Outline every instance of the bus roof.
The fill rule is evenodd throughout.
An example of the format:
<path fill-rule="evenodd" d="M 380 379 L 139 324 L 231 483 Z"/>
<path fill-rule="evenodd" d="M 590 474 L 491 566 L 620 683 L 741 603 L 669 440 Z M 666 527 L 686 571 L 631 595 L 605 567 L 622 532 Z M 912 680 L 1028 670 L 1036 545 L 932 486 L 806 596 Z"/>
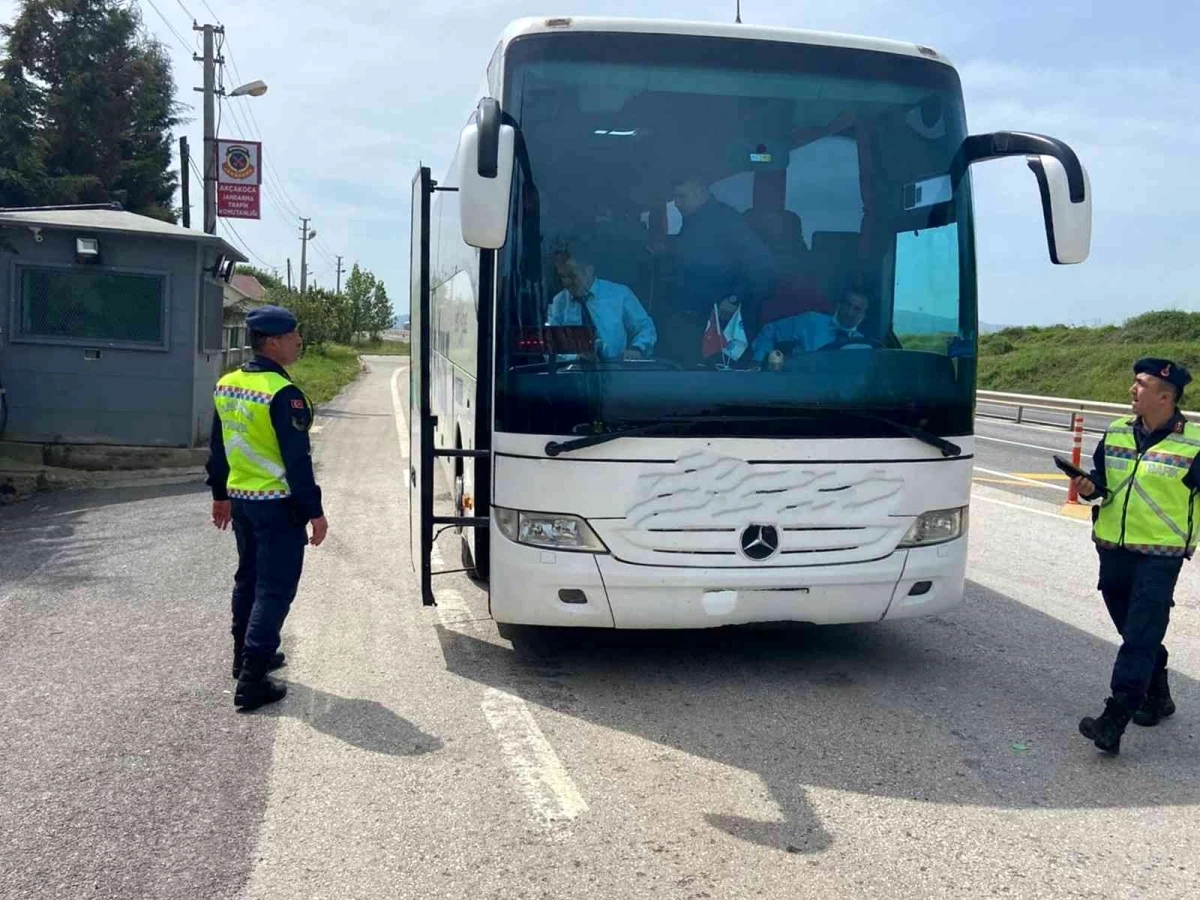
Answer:
<path fill-rule="evenodd" d="M 794 43 L 867 50 L 929 59 L 951 65 L 950 61 L 937 51 L 926 46 L 898 41 L 797 29 L 729 23 L 650 19 L 563 16 L 559 17 L 529 17 L 512 21 L 501 35 L 501 43 L 506 46 L 513 40 L 527 35 L 573 31 L 692 35 Z"/>

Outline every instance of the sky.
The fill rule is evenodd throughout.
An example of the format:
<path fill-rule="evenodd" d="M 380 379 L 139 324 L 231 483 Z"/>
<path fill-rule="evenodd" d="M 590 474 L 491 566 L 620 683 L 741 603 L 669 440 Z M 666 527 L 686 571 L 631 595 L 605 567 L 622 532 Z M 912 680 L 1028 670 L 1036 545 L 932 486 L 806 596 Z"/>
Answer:
<path fill-rule="evenodd" d="M 1192 39 L 1200 27 L 1200 4 L 1163 0 L 1023 4 L 1005 0 L 742 0 L 743 21 L 904 40 L 935 47 L 959 68 L 971 132 L 1011 129 L 1047 133 L 1071 143 L 1089 171 L 1094 195 L 1091 257 L 1081 266 L 1054 266 L 1049 262 L 1036 183 L 1020 158 L 974 166 L 980 319 L 997 325 L 1116 322 L 1147 309 L 1200 310 L 1200 187 L 1196 159 L 1200 138 L 1200 69 Z M 299 272 L 299 214 L 310 216 L 318 237 L 310 244 L 310 279 L 332 288 L 337 254 L 347 269 L 356 261 L 385 281 L 397 312 L 407 312 L 410 184 L 418 164 L 430 164 L 436 176 L 446 168 L 499 34 L 510 20 L 528 15 L 605 15 L 733 21 L 735 0 L 577 0 L 555 7 L 508 0 L 241 0 L 138 0 L 146 27 L 171 52 L 188 138 L 195 156 L 201 146 L 200 65 L 192 61 L 192 18 L 226 25 L 228 53 L 242 79 L 267 81 L 266 96 L 224 103 L 221 136 L 261 140 L 269 172 L 262 220 L 231 223 L 256 264 Z M 202 224 L 199 184 L 193 183 L 193 228 Z M 0 19 L 11 21 L 17 2 L 0 0 Z"/>

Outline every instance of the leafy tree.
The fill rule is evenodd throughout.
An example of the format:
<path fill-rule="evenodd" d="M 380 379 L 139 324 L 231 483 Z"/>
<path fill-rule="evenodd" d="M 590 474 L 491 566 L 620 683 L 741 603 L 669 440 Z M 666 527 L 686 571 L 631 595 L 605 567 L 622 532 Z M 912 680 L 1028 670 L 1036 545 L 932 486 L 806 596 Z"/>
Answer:
<path fill-rule="evenodd" d="M 348 309 L 348 319 L 345 339 L 350 340 L 367 330 L 372 301 L 377 283 L 373 274 L 360 268 L 355 262 L 347 280 L 345 293 Z"/>
<path fill-rule="evenodd" d="M 286 286 L 283 280 L 274 274 L 248 264 L 237 264 L 235 268 L 236 273 L 249 275 L 253 277 L 267 289 L 273 288 L 277 290 L 286 290 Z"/>
<path fill-rule="evenodd" d="M 0 135 L 11 158 L 0 158 L 0 170 L 28 174 L 3 180 L 4 202 L 10 202 L 9 190 L 26 203 L 51 204 L 117 201 L 131 211 L 170 221 L 177 219 L 172 205 L 178 177 L 170 168 L 173 127 L 180 123 L 170 62 L 162 45 L 142 35 L 140 7 L 124 0 L 24 0 L 14 24 L 0 28 L 7 45 L 7 58 L 0 72 L 0 114 L 8 103 L 23 119 L 32 137 L 9 114 L 0 115 Z"/>
<path fill-rule="evenodd" d="M 391 327 L 394 320 L 391 304 L 386 291 L 386 287 L 382 282 L 378 282 L 373 293 L 370 314 L 365 329 L 370 333 L 372 342 L 378 342 L 383 331 Z"/>

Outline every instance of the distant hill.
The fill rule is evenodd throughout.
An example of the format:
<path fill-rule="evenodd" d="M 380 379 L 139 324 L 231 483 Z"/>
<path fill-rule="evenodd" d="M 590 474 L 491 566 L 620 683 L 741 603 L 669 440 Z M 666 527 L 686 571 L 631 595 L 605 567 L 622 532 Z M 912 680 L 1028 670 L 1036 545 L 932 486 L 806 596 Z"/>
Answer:
<path fill-rule="evenodd" d="M 1133 363 L 1144 355 L 1171 358 L 1200 376 L 1200 312 L 1161 310 L 1138 315 L 1119 325 L 1092 327 L 1048 326 L 1011 327 L 981 335 L 977 386 L 982 389 L 1074 398 L 1121 403 L 1127 401 Z M 1200 395 L 1200 385 L 1191 385 L 1192 396 Z"/>
<path fill-rule="evenodd" d="M 903 310 L 896 310 L 893 328 L 897 334 L 958 333 L 958 320 L 954 318 L 934 316 L 929 314 Z M 1001 331 L 1011 326 L 998 325 L 980 322 L 979 329 L 981 334 L 988 334 Z"/>

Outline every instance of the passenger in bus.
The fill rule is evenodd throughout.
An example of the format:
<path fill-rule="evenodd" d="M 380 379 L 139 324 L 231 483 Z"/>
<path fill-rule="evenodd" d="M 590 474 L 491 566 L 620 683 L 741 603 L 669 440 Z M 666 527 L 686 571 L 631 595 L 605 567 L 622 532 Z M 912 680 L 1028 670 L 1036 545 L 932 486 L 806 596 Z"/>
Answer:
<path fill-rule="evenodd" d="M 679 344 L 683 363 L 699 359 L 703 334 L 715 304 L 724 325 L 740 307 L 744 326 L 749 334 L 758 327 L 762 305 L 773 289 L 775 278 L 774 260 L 769 250 L 736 210 L 714 198 L 705 183 L 698 178 L 686 178 L 673 187 L 673 200 L 683 219 L 683 225 L 673 247 L 680 275 L 675 302 L 675 320 L 671 327 L 672 346 Z"/>
<path fill-rule="evenodd" d="M 594 253 L 582 241 L 574 240 L 552 251 L 552 260 L 564 287 L 551 301 L 547 324 L 553 326 L 587 326 L 595 331 L 597 357 L 606 360 L 650 358 L 657 342 L 657 332 L 653 321 L 633 291 L 627 285 L 595 278 Z"/>
<path fill-rule="evenodd" d="M 775 372 L 783 368 L 786 352 L 809 352 L 850 339 L 865 337 L 859 329 L 870 305 L 865 291 L 853 287 L 845 293 L 832 314 L 820 312 L 807 312 L 770 322 L 763 328 L 753 341 L 751 350 L 753 361 Z"/>

